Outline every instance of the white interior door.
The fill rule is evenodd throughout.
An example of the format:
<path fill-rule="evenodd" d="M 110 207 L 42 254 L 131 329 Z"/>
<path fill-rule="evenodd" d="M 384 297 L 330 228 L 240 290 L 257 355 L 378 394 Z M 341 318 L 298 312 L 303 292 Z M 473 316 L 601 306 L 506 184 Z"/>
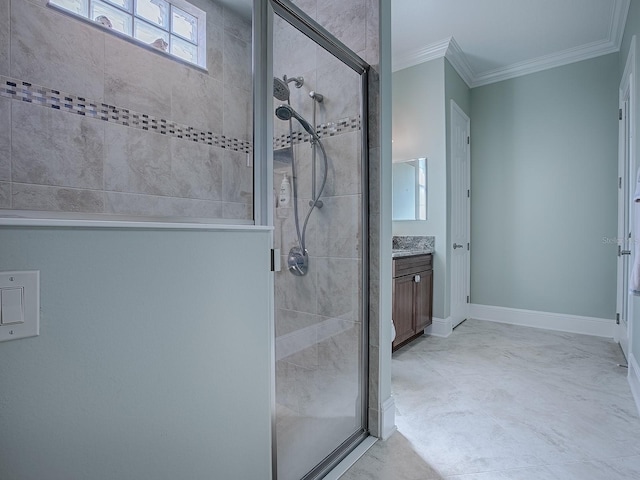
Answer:
<path fill-rule="evenodd" d="M 627 359 L 630 346 L 631 332 L 633 316 L 633 299 L 629 289 L 630 270 L 635 258 L 637 241 L 640 241 L 633 233 L 635 230 L 634 226 L 640 219 L 635 218 L 639 213 L 640 206 L 634 205 L 633 199 L 636 183 L 635 148 L 635 116 L 633 106 L 636 100 L 635 81 L 636 75 L 636 36 L 633 36 L 620 87 L 619 103 L 620 107 L 619 138 L 619 169 L 618 214 L 617 310 L 617 320 L 616 339 L 620 344 Z"/>
<path fill-rule="evenodd" d="M 632 297 L 629 290 L 630 269 L 635 257 L 635 239 L 633 234 L 634 216 L 637 210 L 634 206 L 633 201 L 636 179 L 633 158 L 633 142 L 632 129 L 633 119 L 631 106 L 633 99 L 633 73 L 632 69 L 627 68 L 623 77 L 620 90 L 619 156 L 618 211 L 618 219 L 617 306 L 617 328 L 616 337 L 627 359 L 629 348 L 629 322 L 632 316 Z"/>
<path fill-rule="evenodd" d="M 451 302 L 451 315 L 453 328 L 468 318 L 470 294 L 470 119 L 452 99 L 451 105 L 451 243 L 449 247 L 449 253 L 451 260 L 451 276 L 450 280 Z"/>
<path fill-rule="evenodd" d="M 628 159 L 626 153 L 626 119 L 627 101 L 622 101 L 620 108 L 622 118 L 620 122 L 619 174 L 618 191 L 618 236 L 617 241 L 618 245 L 617 278 L 617 307 L 616 320 L 618 324 L 616 337 L 625 355 L 628 356 L 628 324 L 627 320 L 629 307 L 629 265 L 631 249 L 629 247 L 630 219 L 629 196 L 630 196 L 629 179 L 630 175 Z"/>

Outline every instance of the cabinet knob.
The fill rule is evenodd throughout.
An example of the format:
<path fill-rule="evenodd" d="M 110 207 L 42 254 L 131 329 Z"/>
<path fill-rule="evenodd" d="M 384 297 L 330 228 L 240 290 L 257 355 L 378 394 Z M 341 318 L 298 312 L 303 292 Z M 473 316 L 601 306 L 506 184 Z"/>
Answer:
<path fill-rule="evenodd" d="M 421 276 L 419 275 L 415 275 L 414 278 L 414 282 L 416 283 L 420 283 L 421 281 Z"/>

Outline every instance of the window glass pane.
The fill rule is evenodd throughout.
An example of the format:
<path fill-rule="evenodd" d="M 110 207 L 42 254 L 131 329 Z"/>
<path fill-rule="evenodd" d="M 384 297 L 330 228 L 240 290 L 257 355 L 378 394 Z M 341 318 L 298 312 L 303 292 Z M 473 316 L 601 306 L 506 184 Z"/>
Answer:
<path fill-rule="evenodd" d="M 169 4 L 163 0 L 136 0 L 136 15 L 141 17 L 161 27 L 166 30 L 168 30 L 169 18 Z"/>
<path fill-rule="evenodd" d="M 88 0 L 50 0 L 49 4 L 58 6 L 76 14 L 81 15 L 87 18 L 88 8 Z"/>
<path fill-rule="evenodd" d="M 196 44 L 198 39 L 197 24 L 197 18 L 173 6 L 172 7 L 172 33 L 176 34 Z"/>
<path fill-rule="evenodd" d="M 134 37 L 162 51 L 168 51 L 169 41 L 169 34 L 166 32 L 147 23 L 137 19 L 135 19 L 134 26 Z"/>
<path fill-rule="evenodd" d="M 63 9 L 92 21 L 106 29 L 135 38 L 141 42 L 180 58 L 191 63 L 205 67 L 205 55 L 198 47 L 200 37 L 206 35 L 205 31 L 199 31 L 199 23 L 204 23 L 206 18 L 205 13 L 189 3 L 187 9 L 178 8 L 167 0 L 48 0 L 48 4 Z M 204 43 L 200 48 L 204 50 Z"/>
<path fill-rule="evenodd" d="M 106 0 L 106 1 L 123 9 L 131 13 L 131 9 L 133 0 Z"/>
<path fill-rule="evenodd" d="M 90 18 L 96 22 L 104 26 L 125 34 L 131 37 L 132 31 L 132 19 L 131 15 L 110 6 L 98 0 L 93 0 L 92 5 Z"/>
<path fill-rule="evenodd" d="M 175 56 L 183 59 L 192 63 L 197 64 L 198 62 L 198 47 L 175 36 L 171 36 L 171 54 Z"/>

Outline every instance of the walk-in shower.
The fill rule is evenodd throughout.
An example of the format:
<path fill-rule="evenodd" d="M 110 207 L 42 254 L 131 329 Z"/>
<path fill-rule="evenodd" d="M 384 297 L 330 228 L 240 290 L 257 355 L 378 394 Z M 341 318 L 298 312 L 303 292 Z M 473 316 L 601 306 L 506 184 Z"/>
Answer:
<path fill-rule="evenodd" d="M 291 201 L 280 202 L 282 195 L 274 196 L 274 247 L 282 252 L 281 262 L 288 266 L 275 274 L 276 390 L 276 479 L 281 480 L 319 479 L 367 434 L 368 369 L 367 364 L 368 327 L 367 316 L 368 284 L 366 170 L 366 84 L 367 66 L 308 18 L 291 6 L 290 10 L 276 10 L 273 23 L 273 185 L 286 185 L 291 177 Z"/>

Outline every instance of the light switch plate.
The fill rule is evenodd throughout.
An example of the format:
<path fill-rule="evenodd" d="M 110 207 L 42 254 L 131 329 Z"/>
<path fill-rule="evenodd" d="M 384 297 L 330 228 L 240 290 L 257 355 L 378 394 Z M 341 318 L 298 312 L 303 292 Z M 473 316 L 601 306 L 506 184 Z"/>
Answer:
<path fill-rule="evenodd" d="M 39 271 L 13 271 L 9 272 L 0 272 L 0 289 L 15 292 L 15 289 L 21 289 L 22 293 L 22 307 L 23 323 L 16 323 L 0 324 L 0 341 L 12 340 L 39 335 L 39 314 L 40 310 L 39 291 Z M 15 314 L 14 306 L 11 304 L 12 316 Z"/>
<path fill-rule="evenodd" d="M 0 288 L 0 325 L 20 324 L 24 322 L 24 287 L 18 287 L 16 288 Z"/>

